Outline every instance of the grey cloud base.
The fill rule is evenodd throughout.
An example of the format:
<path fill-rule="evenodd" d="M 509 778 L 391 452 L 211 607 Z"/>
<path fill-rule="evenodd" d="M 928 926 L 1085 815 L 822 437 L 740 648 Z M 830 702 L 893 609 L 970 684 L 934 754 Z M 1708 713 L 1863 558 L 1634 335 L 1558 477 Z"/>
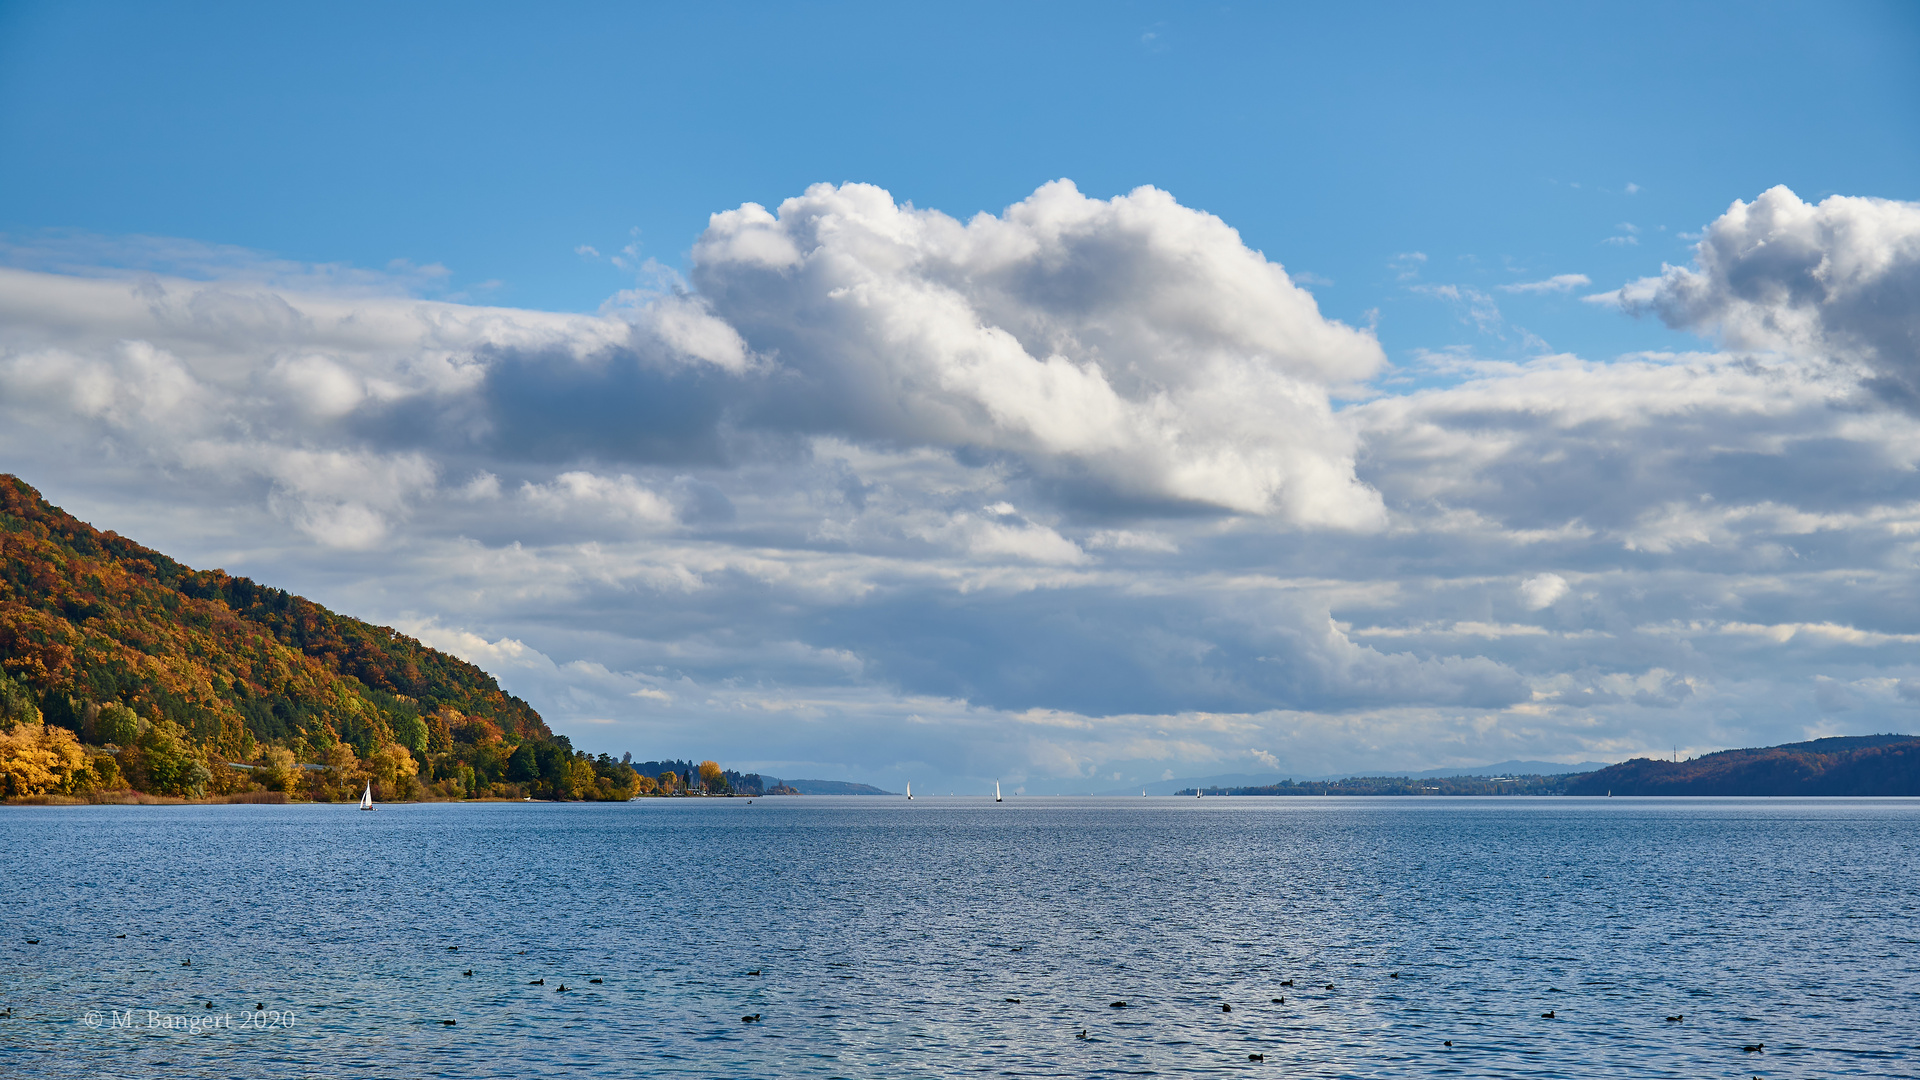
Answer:
<path fill-rule="evenodd" d="M 1074 778 L 1108 787 L 1173 774 L 1425 767 L 1523 758 L 1612 759 L 1655 747 L 1709 748 L 1910 726 L 1920 714 L 1914 569 L 1920 546 L 1920 428 L 1895 387 L 1912 365 L 1914 206 L 1866 199 L 1807 206 L 1779 188 L 1710 225 L 1695 264 L 1610 294 L 1610 302 L 1721 336 L 1732 352 L 1476 364 L 1411 394 L 1368 390 L 1385 359 L 1371 335 L 1321 317 L 1311 296 L 1225 224 L 1151 189 L 1093 201 L 1062 182 L 997 215 L 960 222 L 862 185 L 819 186 L 781 205 L 722 212 L 696 246 L 690 287 L 618 297 L 599 315 L 570 315 L 279 288 L 270 281 L 90 278 L 0 270 L 0 454 L 73 511 L 201 565 L 224 565 L 408 630 L 494 670 L 584 746 L 647 756 L 701 754 L 783 775 L 849 774 L 894 788 L 908 778 Z"/>

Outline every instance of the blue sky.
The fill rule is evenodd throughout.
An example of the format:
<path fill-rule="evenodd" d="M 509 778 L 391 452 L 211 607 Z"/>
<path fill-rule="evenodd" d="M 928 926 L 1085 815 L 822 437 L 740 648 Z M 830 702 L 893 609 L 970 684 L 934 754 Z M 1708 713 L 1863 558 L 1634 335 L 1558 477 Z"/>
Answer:
<path fill-rule="evenodd" d="M 1383 303 L 1382 334 L 1396 352 L 1461 334 L 1438 305 L 1395 298 L 1386 258 L 1412 250 L 1480 285 L 1577 271 L 1613 285 L 1687 254 L 1677 232 L 1695 230 L 1735 199 L 1784 183 L 1808 199 L 1859 191 L 1911 198 L 1920 168 L 1920 17 L 1909 4 L 1269 5 L 1050 4 L 372 5 L 179 4 L 10 4 L 0 22 L 0 139 L 10 163 L 0 181 L 0 218 L 11 233 L 48 228 L 189 238 L 305 261 L 380 268 L 397 259 L 447 268 L 447 289 L 514 306 L 589 311 L 631 278 L 573 253 L 583 243 L 610 254 L 638 240 L 642 255 L 679 268 L 710 213 L 752 200 L 771 205 L 815 182 L 864 181 L 959 217 L 998 210 L 1061 176 L 1104 198 L 1150 183 L 1233 224 L 1256 250 L 1334 283 L 1315 292 L 1330 313 L 1353 322 Z M 1551 304 L 1528 315 L 1548 338 L 1625 349 L 1646 341 L 1647 330 Z M 1605 244 L 1623 221 L 1640 227 L 1637 246 Z"/>
<path fill-rule="evenodd" d="M 869 778 L 1027 776 L 1094 786 L 1169 773 L 1409 767 L 1513 757 L 1614 758 L 1678 739 L 1701 750 L 1835 730 L 1912 728 L 1906 617 L 1908 471 L 1907 210 L 1920 194 L 1920 16 L 1911 4 L 1569 5 L 329 5 L 0 4 L 0 385 L 5 463 L 62 504 L 196 563 L 258 575 L 488 662 L 583 746 Z M 1769 244 L 1861 270 L 1814 304 L 1754 250 Z M 818 254 L 770 273 L 766 243 Z"/>

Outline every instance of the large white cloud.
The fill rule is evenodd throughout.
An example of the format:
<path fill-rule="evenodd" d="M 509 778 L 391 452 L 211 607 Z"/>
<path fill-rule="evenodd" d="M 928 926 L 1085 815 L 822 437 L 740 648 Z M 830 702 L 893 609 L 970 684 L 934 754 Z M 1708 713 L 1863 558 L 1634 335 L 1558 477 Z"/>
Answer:
<path fill-rule="evenodd" d="M 1661 276 L 1632 283 L 1616 295 L 1629 310 L 1655 312 L 1673 326 L 1714 332 L 1734 348 L 1768 349 L 1865 365 L 1876 390 L 1909 409 L 1920 409 L 1920 203 L 1835 195 L 1811 206 L 1784 186 L 1776 186 L 1749 203 L 1737 201 L 1704 231 L 1693 267 L 1667 267 Z"/>
<path fill-rule="evenodd" d="M 868 185 L 816 186 L 771 212 L 753 203 L 716 216 L 694 249 L 694 281 L 702 297 L 791 378 L 778 404 L 786 423 L 869 439 L 1008 452 L 1044 473 L 1090 477 L 1126 496 L 1206 504 L 1314 525 L 1365 527 L 1379 523 L 1379 500 L 1353 478 L 1351 442 L 1333 418 L 1327 388 L 1362 381 L 1384 362 L 1372 336 L 1321 316 L 1313 299 L 1222 222 L 1149 187 L 1102 202 L 1059 180 L 997 217 L 983 213 L 965 224 L 941 213 L 898 205 L 886 191 Z"/>

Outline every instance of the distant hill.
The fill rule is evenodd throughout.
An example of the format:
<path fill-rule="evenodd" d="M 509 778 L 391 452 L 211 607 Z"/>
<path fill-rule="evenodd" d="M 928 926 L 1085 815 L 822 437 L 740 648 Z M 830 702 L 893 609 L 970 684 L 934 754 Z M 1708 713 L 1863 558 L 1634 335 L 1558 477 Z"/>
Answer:
<path fill-rule="evenodd" d="M 197 570 L 124 537 L 95 529 L 48 503 L 17 476 L 0 476 L 0 736 L 27 725 L 38 751 L 11 734 L 0 768 L 50 753 L 64 763 L 53 775 L 14 769 L 2 795 L 71 794 L 128 788 L 163 795 L 212 795 L 267 786 L 316 798 L 356 797 L 369 779 L 387 799 L 424 794 L 625 798 L 633 773 L 604 756 L 589 760 L 552 732 L 536 711 L 478 667 L 391 629 L 337 614 L 303 597 L 218 570 Z M 294 759 L 333 765 L 322 772 L 291 769 Z"/>
<path fill-rule="evenodd" d="M 1314 783 L 1363 778 L 1360 773 L 1339 773 L 1309 774 L 1266 773 L 1260 774 L 1223 774 L 1158 781 L 1101 791 L 1094 794 L 1113 796 L 1133 795 L 1144 787 L 1149 794 L 1162 796 L 1183 793 L 1190 796 L 1196 789 L 1204 791 L 1262 787 L 1283 783 Z M 1394 778 L 1425 779 L 1441 777 L 1488 776 L 1557 776 L 1594 771 L 1608 767 L 1605 762 L 1585 762 L 1574 764 L 1515 760 L 1480 766 L 1445 767 L 1412 772 L 1386 771 L 1364 777 L 1374 779 Z"/>
<path fill-rule="evenodd" d="M 771 777 L 765 777 L 768 787 L 783 784 L 804 795 L 890 795 L 897 794 L 870 785 L 841 781 L 797 779 L 781 781 Z"/>
<path fill-rule="evenodd" d="M 1638 758 L 1570 779 L 1566 793 L 1578 795 L 1769 796 L 1920 796 L 1920 736 L 1886 734 L 1881 735 L 1827 738 L 1766 748 L 1727 750 L 1680 762 Z"/>
<path fill-rule="evenodd" d="M 1567 779 L 1561 776 L 1528 775 L 1500 776 L 1457 775 L 1417 778 L 1397 776 L 1357 777 L 1316 781 L 1283 781 L 1277 784 L 1245 787 L 1190 789 L 1174 793 L 1178 795 L 1257 796 L 1411 796 L 1434 795 L 1557 795 L 1566 793 Z"/>

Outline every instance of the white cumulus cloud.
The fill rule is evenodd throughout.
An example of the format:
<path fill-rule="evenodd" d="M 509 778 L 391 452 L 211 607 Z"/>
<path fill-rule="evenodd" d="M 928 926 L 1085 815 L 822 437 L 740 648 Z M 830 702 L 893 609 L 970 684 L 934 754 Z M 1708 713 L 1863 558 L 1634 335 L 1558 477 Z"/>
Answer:
<path fill-rule="evenodd" d="M 1311 524 L 1363 529 L 1380 521 L 1378 498 L 1352 475 L 1352 444 L 1332 415 L 1328 390 L 1367 378 L 1385 361 L 1372 335 L 1321 316 L 1313 298 L 1218 219 L 1148 187 L 1111 200 L 1091 199 L 1059 180 L 997 216 L 982 214 L 964 223 L 935 211 L 902 206 L 878 187 L 818 185 L 770 211 L 754 203 L 717 215 L 694 249 L 693 281 L 710 308 L 789 375 L 777 408 L 784 422 L 858 438 L 1009 453 L 1044 473 L 1105 486 L 1123 496 L 1204 504 Z"/>
<path fill-rule="evenodd" d="M 1616 294 L 1627 311 L 1656 313 L 1671 326 L 1712 333 L 1734 348 L 1779 350 L 1798 356 L 1864 364 L 1874 390 L 1910 409 L 1920 408 L 1920 203 L 1837 195 L 1810 205 L 1785 186 L 1776 186 L 1749 203 L 1737 201 L 1709 227 L 1696 247 L 1693 267 L 1667 267 L 1660 276 L 1638 280 Z"/>

